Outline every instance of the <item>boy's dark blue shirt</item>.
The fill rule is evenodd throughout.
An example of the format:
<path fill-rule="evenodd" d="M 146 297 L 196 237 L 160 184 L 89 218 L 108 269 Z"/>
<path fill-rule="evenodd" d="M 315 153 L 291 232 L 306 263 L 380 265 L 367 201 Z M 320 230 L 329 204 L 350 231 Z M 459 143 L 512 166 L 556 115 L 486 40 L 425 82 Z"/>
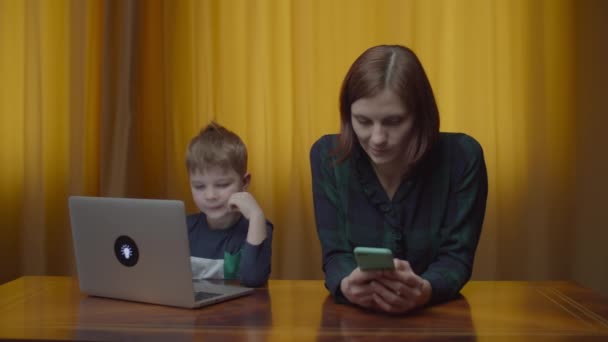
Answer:
<path fill-rule="evenodd" d="M 241 215 L 238 221 L 230 227 L 225 229 L 210 229 L 205 216 L 203 212 L 187 216 L 187 222 L 194 277 L 233 279 L 239 279 L 244 286 L 255 287 L 263 285 L 268 279 L 271 271 L 272 223 L 266 220 L 267 238 L 259 245 L 251 245 L 246 240 L 248 232 L 249 221 Z M 196 272 L 197 264 L 200 271 Z"/>
<path fill-rule="evenodd" d="M 312 187 L 317 229 L 322 248 L 326 287 L 338 301 L 346 301 L 340 290 L 340 282 L 357 267 L 352 250 L 358 246 L 390 248 L 393 252 L 394 257 L 408 261 L 414 272 L 430 282 L 432 287 L 431 303 L 437 303 L 455 297 L 471 276 L 473 261 L 483 222 L 488 188 L 486 170 L 482 148 L 473 138 L 464 134 L 452 133 L 441 133 L 440 138 L 426 157 L 400 185 L 392 199 L 389 199 L 374 171 L 367 154 L 356 143 L 351 155 L 342 163 L 336 164 L 336 156 L 332 153 L 337 143 L 337 135 L 327 135 L 320 138 L 311 148 Z"/>

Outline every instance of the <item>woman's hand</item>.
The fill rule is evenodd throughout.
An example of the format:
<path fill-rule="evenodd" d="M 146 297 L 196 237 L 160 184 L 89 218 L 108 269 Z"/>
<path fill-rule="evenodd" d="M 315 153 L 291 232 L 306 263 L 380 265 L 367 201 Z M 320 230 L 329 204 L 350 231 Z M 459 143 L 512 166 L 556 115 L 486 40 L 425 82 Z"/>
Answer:
<path fill-rule="evenodd" d="M 359 266 L 352 271 L 350 275 L 342 279 L 340 286 L 343 295 L 352 303 L 370 309 L 376 309 L 375 301 L 373 297 L 374 293 L 371 283 L 376 279 L 380 277 L 382 271 L 361 271 Z"/>
<path fill-rule="evenodd" d="M 388 313 L 404 313 L 424 305 L 430 300 L 432 289 L 430 283 L 413 272 L 408 262 L 404 260 L 394 259 L 395 269 L 391 270 L 383 271 L 380 277 L 372 282 L 371 285 L 374 291 L 373 297 L 375 306 Z"/>
<path fill-rule="evenodd" d="M 361 271 L 358 267 L 348 276 L 343 279 L 341 283 L 341 289 L 343 294 L 350 302 L 366 308 L 373 309 L 390 313 L 404 313 L 424 305 L 430 300 L 432 289 L 429 282 L 415 274 L 407 261 L 394 259 L 395 269 L 382 271 Z"/>

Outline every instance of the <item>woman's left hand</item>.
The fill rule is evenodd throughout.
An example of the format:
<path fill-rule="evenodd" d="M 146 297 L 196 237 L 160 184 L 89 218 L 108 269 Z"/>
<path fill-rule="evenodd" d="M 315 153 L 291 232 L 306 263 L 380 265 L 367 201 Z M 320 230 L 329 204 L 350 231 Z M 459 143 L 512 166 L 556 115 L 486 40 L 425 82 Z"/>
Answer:
<path fill-rule="evenodd" d="M 377 308 L 388 313 L 404 313 L 425 305 L 430 299 L 432 289 L 430 283 L 413 272 L 408 262 L 404 260 L 394 259 L 395 269 L 388 271 L 382 271 L 382 276 L 372 281 L 370 285 L 374 291 L 372 296 Z"/>

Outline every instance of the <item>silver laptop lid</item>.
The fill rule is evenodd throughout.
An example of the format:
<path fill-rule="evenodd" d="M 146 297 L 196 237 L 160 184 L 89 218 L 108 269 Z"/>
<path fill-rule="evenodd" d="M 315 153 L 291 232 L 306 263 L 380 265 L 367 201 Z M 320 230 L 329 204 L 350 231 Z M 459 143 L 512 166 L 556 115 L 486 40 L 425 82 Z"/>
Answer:
<path fill-rule="evenodd" d="M 182 307 L 195 307 L 194 299 L 189 247 L 184 205 L 182 201 L 168 200 L 134 199 L 71 196 L 69 200 L 69 206 L 79 282 L 81 291 L 92 295 Z"/>

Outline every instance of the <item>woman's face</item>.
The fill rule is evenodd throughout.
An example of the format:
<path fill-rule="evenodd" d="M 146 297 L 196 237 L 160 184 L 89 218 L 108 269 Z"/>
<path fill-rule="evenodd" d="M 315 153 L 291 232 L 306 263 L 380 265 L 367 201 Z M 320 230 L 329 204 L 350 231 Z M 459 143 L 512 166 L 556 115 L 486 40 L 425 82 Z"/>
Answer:
<path fill-rule="evenodd" d="M 387 88 L 375 96 L 359 99 L 351 104 L 351 122 L 359 143 L 375 165 L 380 166 L 402 165 L 407 145 L 412 133 L 413 119 L 412 115 L 408 114 L 399 97 Z"/>

